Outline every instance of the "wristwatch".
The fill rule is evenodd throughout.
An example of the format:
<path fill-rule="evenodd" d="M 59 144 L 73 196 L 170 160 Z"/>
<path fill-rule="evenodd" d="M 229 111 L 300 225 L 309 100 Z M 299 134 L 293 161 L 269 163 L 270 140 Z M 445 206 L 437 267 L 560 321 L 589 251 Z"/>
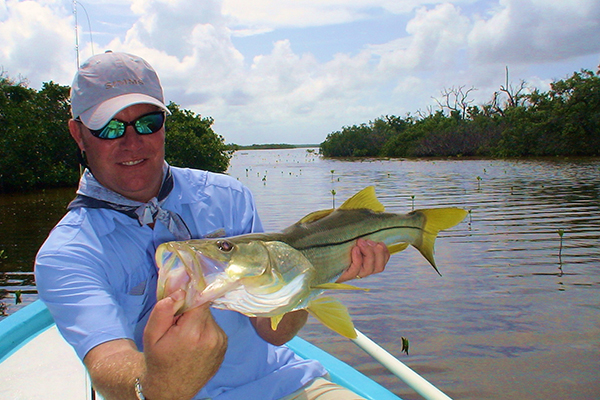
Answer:
<path fill-rule="evenodd" d="M 143 394 L 142 392 L 142 388 L 139 377 L 137 379 L 136 377 L 134 388 L 136 396 L 138 400 L 147 400 Z"/>

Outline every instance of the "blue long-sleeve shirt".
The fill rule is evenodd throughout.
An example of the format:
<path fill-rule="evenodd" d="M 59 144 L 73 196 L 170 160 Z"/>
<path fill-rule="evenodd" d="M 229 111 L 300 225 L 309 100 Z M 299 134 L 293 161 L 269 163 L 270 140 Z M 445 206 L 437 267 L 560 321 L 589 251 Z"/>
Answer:
<path fill-rule="evenodd" d="M 68 212 L 52 231 L 37 255 L 35 269 L 36 279 L 39 295 L 51 312 L 61 333 L 83 360 L 89 350 L 102 343 L 117 339 L 131 339 L 143 351 L 143 331 L 150 313 L 156 301 L 157 272 L 154 257 L 157 246 L 175 238 L 162 224 L 156 223 L 153 229 L 119 212 L 107 209 L 77 208 Z M 196 399 L 212 398 L 216 400 L 241 399 L 276 399 L 290 394 L 315 378 L 327 373 L 317 361 L 301 359 L 285 346 L 278 347 L 269 344 L 260 338 L 247 317 L 232 311 L 211 309 L 215 319 L 228 336 L 228 348 L 222 365 L 217 373 L 197 395 Z M 171 167 L 175 186 L 161 207 L 179 213 L 195 238 L 200 238 L 223 229 L 227 236 L 263 230 L 251 192 L 236 180 L 226 175 L 194 170 Z"/>

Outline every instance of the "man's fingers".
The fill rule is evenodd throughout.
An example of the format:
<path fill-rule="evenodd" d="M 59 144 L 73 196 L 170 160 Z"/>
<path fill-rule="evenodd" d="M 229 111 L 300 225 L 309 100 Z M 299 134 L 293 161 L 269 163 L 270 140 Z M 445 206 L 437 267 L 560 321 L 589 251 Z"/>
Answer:
<path fill-rule="evenodd" d="M 210 307 L 208 303 L 201 306 L 191 309 L 182 314 L 177 322 L 177 325 L 181 331 L 179 335 L 190 335 L 190 339 L 200 335 L 200 336 L 205 332 L 210 332 L 216 329 L 220 329 L 214 320 L 210 311 Z"/>
<path fill-rule="evenodd" d="M 190 310 L 177 317 L 175 315 L 185 300 L 183 291 L 177 291 L 156 304 L 149 318 L 144 334 L 144 355 L 146 363 L 146 373 L 143 384 L 145 392 L 149 391 L 148 398 L 192 398 L 216 372 L 221 364 L 227 348 L 227 337 L 225 333 L 213 319 L 208 303 Z M 169 394 L 171 389 L 177 392 Z"/>
<path fill-rule="evenodd" d="M 375 256 L 374 266 L 373 273 L 379 273 L 384 270 L 386 265 L 389 260 L 391 255 L 390 256 L 389 250 L 385 244 L 380 242 L 375 244 L 374 252 Z"/>
<path fill-rule="evenodd" d="M 383 271 L 390 257 L 389 248 L 382 242 L 375 242 L 371 240 L 358 239 L 356 244 L 351 251 L 351 264 L 346 271 L 344 271 L 337 281 L 339 283 L 357 278 L 362 278 L 375 273 L 379 273 Z"/>
<path fill-rule="evenodd" d="M 363 252 L 360 247 L 356 246 L 352 249 L 352 261 L 350 266 L 347 271 L 351 278 L 356 277 L 359 273 L 364 262 Z"/>
<path fill-rule="evenodd" d="M 178 290 L 167 297 L 157 302 L 149 317 L 148 322 L 145 328 L 145 333 L 144 337 L 145 345 L 152 345 L 158 342 L 173 325 L 176 312 L 182 306 L 185 299 L 185 292 L 182 290 Z"/>
<path fill-rule="evenodd" d="M 363 255 L 363 260 L 362 267 L 359 273 L 361 277 L 366 276 L 372 274 L 375 268 L 375 264 L 377 260 L 377 256 L 375 250 L 376 243 L 370 240 L 363 240 L 358 243 Z"/>

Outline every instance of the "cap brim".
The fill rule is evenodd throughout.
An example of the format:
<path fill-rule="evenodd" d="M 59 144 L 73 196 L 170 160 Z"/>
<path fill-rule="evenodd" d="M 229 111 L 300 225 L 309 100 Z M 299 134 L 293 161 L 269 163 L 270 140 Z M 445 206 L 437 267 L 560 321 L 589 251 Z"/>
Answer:
<path fill-rule="evenodd" d="M 130 106 L 137 104 L 152 104 L 171 114 L 163 102 L 153 97 L 144 94 L 136 93 L 131 93 L 115 97 L 85 111 L 79 116 L 84 125 L 90 129 L 99 129 L 103 127 L 118 113 L 122 110 Z"/>

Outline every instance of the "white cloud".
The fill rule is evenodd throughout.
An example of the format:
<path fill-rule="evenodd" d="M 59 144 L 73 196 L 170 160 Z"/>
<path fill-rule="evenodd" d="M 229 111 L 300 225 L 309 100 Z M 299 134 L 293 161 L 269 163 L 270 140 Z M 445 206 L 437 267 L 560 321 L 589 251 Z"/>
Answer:
<path fill-rule="evenodd" d="M 42 2 L 10 0 L 4 3 L 3 17 L 0 23 L 0 65 L 11 77 L 16 78 L 20 75 L 27 79 L 32 87 L 39 87 L 43 81 L 69 82 L 75 69 L 75 44 L 73 28 L 73 19 L 69 12 L 55 2 L 51 1 Z"/>
<path fill-rule="evenodd" d="M 158 0 L 148 1 L 135 0 L 131 8 L 138 17 L 123 39 L 115 37 L 109 45 L 111 49 L 118 51 L 127 51 L 138 54 L 148 60 L 160 74 L 167 95 L 183 95 L 206 99 L 219 96 L 219 92 L 234 90 L 230 87 L 238 84 L 244 67 L 242 54 L 231 43 L 231 33 L 220 11 L 219 1 L 192 2 L 180 0 Z"/>
<path fill-rule="evenodd" d="M 600 51 L 600 41 L 596 38 L 600 37 L 600 2 L 593 0 L 552 1 L 544 0 L 501 0 L 499 10 L 487 18 L 482 17 L 477 20 L 469 37 L 473 60 L 478 63 L 499 62 L 530 63 L 536 61 L 545 61 L 558 60 L 584 54 L 594 53 Z"/>
<path fill-rule="evenodd" d="M 460 49 L 464 49 L 466 45 L 466 38 L 469 28 L 469 21 L 465 16 L 461 15 L 460 10 L 451 4 L 445 3 L 430 9 L 423 7 L 417 10 L 415 17 L 407 23 L 406 31 L 410 36 L 406 38 L 400 38 L 382 46 L 373 46 L 373 52 L 381 57 L 380 70 L 387 73 L 392 73 L 398 70 L 416 70 L 420 69 L 433 70 L 450 67 L 454 64 L 456 55 Z"/>
<path fill-rule="evenodd" d="M 214 0 L 198 1 L 176 0 L 134 0 L 131 9 L 139 18 L 128 32 L 126 41 L 136 39 L 147 46 L 181 58 L 191 55 L 194 47 L 196 37 L 194 32 L 198 26 L 207 25 L 212 25 L 218 30 L 224 26 L 224 20 L 221 14 L 220 2 Z M 210 38 L 213 38 L 212 32 L 208 32 Z"/>
<path fill-rule="evenodd" d="M 1 21 L 5 20 L 8 16 L 8 10 L 6 2 L 6 0 L 2 0 L 0 3 L 0 21 Z"/>

